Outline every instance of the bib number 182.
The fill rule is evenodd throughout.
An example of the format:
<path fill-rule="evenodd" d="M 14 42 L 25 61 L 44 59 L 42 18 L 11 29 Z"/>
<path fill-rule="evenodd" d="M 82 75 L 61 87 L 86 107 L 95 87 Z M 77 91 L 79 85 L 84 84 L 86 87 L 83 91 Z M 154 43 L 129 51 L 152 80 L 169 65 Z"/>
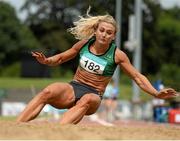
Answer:
<path fill-rule="evenodd" d="M 89 69 L 90 70 L 96 72 L 97 74 L 99 69 L 100 71 L 100 66 L 96 64 L 95 63 L 88 60 L 85 60 L 87 61 L 83 61 L 85 62 L 85 66 L 84 67 Z"/>

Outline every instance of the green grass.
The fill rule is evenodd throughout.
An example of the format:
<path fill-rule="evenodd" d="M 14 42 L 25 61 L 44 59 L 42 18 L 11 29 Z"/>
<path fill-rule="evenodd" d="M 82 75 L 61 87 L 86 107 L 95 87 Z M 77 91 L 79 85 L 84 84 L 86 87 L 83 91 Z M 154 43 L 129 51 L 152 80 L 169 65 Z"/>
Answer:
<path fill-rule="evenodd" d="M 67 82 L 71 81 L 71 79 L 63 78 L 54 79 L 42 78 L 11 78 L 7 78 L 1 77 L 0 80 L 0 89 L 17 89 L 15 88 L 22 89 L 28 89 L 32 86 L 36 88 L 43 88 L 48 85 L 54 82 Z M 131 100 L 132 98 L 132 86 L 130 82 L 126 83 L 120 82 L 120 90 L 119 99 L 126 99 Z M 142 100 L 148 100 L 152 97 L 145 93 L 141 91 L 140 96 Z"/>
<path fill-rule="evenodd" d="M 15 121 L 17 117 L 15 116 L 0 116 L 0 118 L 1 122 L 2 120 L 7 121 Z"/>
<path fill-rule="evenodd" d="M 132 90 L 132 85 L 128 84 L 120 84 L 120 90 L 119 99 L 123 99 L 132 100 L 132 95 L 133 97 Z M 151 96 L 143 91 L 141 89 L 140 92 L 140 98 L 142 101 L 146 101 L 152 99 L 152 96 Z"/>
<path fill-rule="evenodd" d="M 56 82 L 68 82 L 71 80 L 69 79 L 64 79 L 66 78 L 60 79 L 56 79 L 40 78 L 0 78 L 0 88 L 5 89 L 20 88 L 28 88 L 32 86 L 36 87 L 37 88 L 41 88 L 46 86 L 51 83 Z"/>

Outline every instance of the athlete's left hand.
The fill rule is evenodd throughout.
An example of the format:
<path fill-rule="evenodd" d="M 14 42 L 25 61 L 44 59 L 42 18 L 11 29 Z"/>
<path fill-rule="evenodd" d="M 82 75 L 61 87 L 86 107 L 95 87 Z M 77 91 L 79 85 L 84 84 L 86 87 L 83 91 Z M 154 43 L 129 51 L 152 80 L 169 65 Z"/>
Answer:
<path fill-rule="evenodd" d="M 170 88 L 167 88 L 160 90 L 156 97 L 162 99 L 166 99 L 175 98 L 179 96 L 180 96 L 180 93 L 175 91 L 174 89 Z"/>

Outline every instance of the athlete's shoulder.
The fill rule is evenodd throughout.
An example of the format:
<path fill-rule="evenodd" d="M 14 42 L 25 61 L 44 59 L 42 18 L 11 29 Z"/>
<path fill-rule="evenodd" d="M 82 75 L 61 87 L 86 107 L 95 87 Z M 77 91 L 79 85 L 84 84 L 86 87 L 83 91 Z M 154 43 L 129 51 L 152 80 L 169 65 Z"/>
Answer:
<path fill-rule="evenodd" d="M 116 48 L 115 55 L 115 62 L 118 63 L 119 63 L 127 59 L 128 58 L 125 52 L 124 52 L 118 48 Z"/>
<path fill-rule="evenodd" d="M 81 40 L 77 42 L 73 45 L 73 47 L 72 48 L 76 50 L 77 51 L 78 51 L 89 41 L 87 40 Z"/>

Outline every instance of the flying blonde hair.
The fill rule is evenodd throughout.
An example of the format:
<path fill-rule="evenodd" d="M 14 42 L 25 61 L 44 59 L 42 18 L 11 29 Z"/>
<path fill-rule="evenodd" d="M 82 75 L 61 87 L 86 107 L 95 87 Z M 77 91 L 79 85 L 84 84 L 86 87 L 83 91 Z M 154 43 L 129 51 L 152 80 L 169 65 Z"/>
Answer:
<path fill-rule="evenodd" d="M 112 24 L 115 28 L 115 32 L 117 32 L 117 24 L 113 17 L 112 16 L 108 14 L 101 16 L 90 16 L 89 14 L 90 10 L 90 6 L 88 9 L 85 17 L 81 16 L 80 17 L 79 15 L 80 19 L 72 24 L 74 24 L 74 27 L 68 29 L 67 31 L 74 35 L 75 38 L 79 40 L 86 39 L 90 39 L 93 35 L 94 37 L 94 34 L 100 22 L 106 22 Z"/>

